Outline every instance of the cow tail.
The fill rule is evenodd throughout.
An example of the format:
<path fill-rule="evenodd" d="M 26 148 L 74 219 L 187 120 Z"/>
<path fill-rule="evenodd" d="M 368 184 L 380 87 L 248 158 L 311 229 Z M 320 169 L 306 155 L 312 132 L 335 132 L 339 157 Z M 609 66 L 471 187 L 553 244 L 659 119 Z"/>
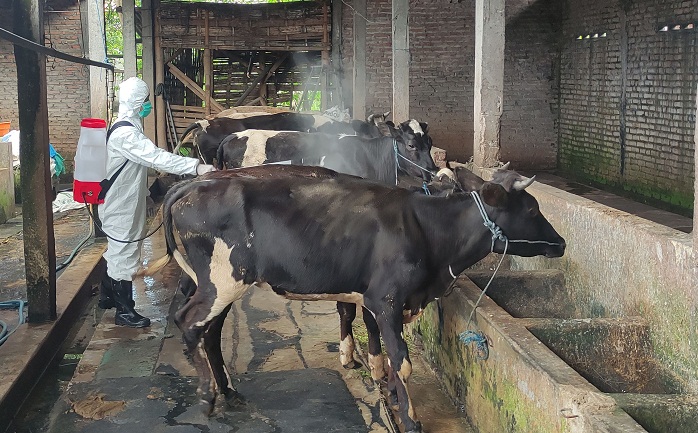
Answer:
<path fill-rule="evenodd" d="M 190 133 L 198 128 L 202 128 L 202 127 L 199 122 L 201 121 L 196 121 L 187 127 L 187 128 L 183 133 L 180 140 L 179 141 L 173 151 L 174 154 L 178 154 L 178 152 L 182 145 L 185 140 Z"/>
<path fill-rule="evenodd" d="M 224 147 L 227 142 L 226 138 L 220 142 L 218 149 L 216 157 L 217 161 L 217 169 L 222 171 L 225 167 L 225 163 L 223 157 L 225 152 L 224 151 Z"/>
<path fill-rule="evenodd" d="M 148 267 L 140 270 L 136 273 L 136 276 L 148 276 L 153 275 L 158 272 L 168 264 L 174 256 L 179 263 L 179 258 L 184 258 L 177 249 L 177 244 L 174 235 L 171 209 L 173 204 L 183 196 L 188 189 L 184 187 L 191 182 L 185 181 L 174 185 L 168 192 L 163 203 L 162 208 L 163 227 L 165 235 L 166 245 L 166 254 L 150 263 Z"/>

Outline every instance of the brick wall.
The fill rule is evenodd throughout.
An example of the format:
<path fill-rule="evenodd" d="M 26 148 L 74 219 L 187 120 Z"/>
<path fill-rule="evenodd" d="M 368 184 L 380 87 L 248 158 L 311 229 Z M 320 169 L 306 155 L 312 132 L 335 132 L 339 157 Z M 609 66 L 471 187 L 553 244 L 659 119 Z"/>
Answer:
<path fill-rule="evenodd" d="M 411 0 L 409 13 L 411 62 L 410 67 L 410 116 L 427 122 L 435 145 L 446 150 L 449 158 L 465 162 L 473 153 L 474 11 L 474 2 L 459 2 L 451 0 Z M 529 168 L 547 169 L 554 168 L 556 161 L 555 101 L 552 83 L 553 79 L 555 36 L 553 25 L 557 1 L 547 0 L 537 1 L 532 8 L 524 8 L 530 1 L 520 0 L 507 9 L 508 22 L 506 54 L 505 99 L 502 128 L 502 160 L 514 160 L 514 166 L 520 169 Z M 391 0 L 372 0 L 368 2 L 367 45 L 367 113 L 384 111 L 392 107 L 391 32 Z M 351 101 L 351 79 L 353 10 L 346 6 L 343 10 L 343 59 L 347 73 L 345 84 L 346 101 Z"/>
<path fill-rule="evenodd" d="M 582 4 L 572 2 L 563 24 L 563 40 L 561 44 L 560 107 L 560 168 L 571 175 L 624 190 L 649 202 L 661 202 L 688 210 L 693 204 L 695 101 L 695 84 L 698 78 L 696 47 L 697 30 L 657 31 L 666 24 L 687 24 L 698 20 L 698 1 L 674 0 L 663 2 L 648 0 L 629 2 L 599 0 Z M 593 38 L 594 34 L 606 32 L 606 38 Z M 583 40 L 575 39 L 582 34 Z"/>
<path fill-rule="evenodd" d="M 72 172 L 73 160 L 79 134 L 81 118 L 89 117 L 90 110 L 89 97 L 89 67 L 49 57 L 47 57 L 47 95 L 49 122 L 49 138 L 51 143 L 65 159 L 66 170 Z M 44 12 L 45 23 L 46 45 L 75 56 L 82 57 L 82 41 L 79 9 L 74 5 L 69 4 L 50 12 Z M 13 130 L 18 128 L 16 69 L 13 45 L 0 39 L 0 68 L 3 72 L 0 76 L 0 88 L 4 89 L 4 94 L 0 101 L 0 119 L 11 121 Z M 11 13 L 0 13 L 0 26 L 12 29 Z"/>

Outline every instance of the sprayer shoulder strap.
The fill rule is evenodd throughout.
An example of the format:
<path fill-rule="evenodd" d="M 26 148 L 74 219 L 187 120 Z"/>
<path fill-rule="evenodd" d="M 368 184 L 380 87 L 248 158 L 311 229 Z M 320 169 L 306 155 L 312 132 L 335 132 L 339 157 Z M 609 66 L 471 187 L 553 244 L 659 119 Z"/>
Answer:
<path fill-rule="evenodd" d="M 111 177 L 100 182 L 101 188 L 98 198 L 99 200 L 103 200 L 107 192 L 113 184 L 116 179 L 128 163 L 130 161 L 127 159 Z M 118 128 L 124 126 L 133 126 L 130 122 L 126 121 L 119 121 L 112 125 L 108 130 L 106 139 L 107 143 L 112 133 Z"/>

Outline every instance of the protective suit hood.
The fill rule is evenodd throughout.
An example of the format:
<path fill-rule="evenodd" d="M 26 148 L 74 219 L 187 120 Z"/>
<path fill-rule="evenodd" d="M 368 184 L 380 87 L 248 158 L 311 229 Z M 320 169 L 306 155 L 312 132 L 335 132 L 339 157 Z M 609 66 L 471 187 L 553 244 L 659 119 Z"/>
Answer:
<path fill-rule="evenodd" d="M 132 77 L 125 80 L 120 84 L 119 97 L 119 109 L 118 120 L 129 120 L 134 126 L 138 126 L 142 124 L 140 116 L 138 114 L 144 102 L 149 95 L 149 89 L 146 83 L 138 77 Z"/>

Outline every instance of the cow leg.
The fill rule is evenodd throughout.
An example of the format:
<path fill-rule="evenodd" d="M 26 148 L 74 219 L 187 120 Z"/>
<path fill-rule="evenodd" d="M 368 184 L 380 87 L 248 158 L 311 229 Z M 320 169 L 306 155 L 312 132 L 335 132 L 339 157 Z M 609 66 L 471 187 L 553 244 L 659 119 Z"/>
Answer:
<path fill-rule="evenodd" d="M 344 368 L 349 369 L 359 368 L 361 364 L 354 359 L 355 343 L 353 335 L 352 323 L 356 316 L 356 304 L 341 302 L 337 302 L 337 309 L 340 316 L 340 345 L 339 349 L 340 355 L 340 361 Z"/>
<path fill-rule="evenodd" d="M 396 300 L 388 304 L 383 302 L 377 303 L 371 303 L 367 301 L 366 307 L 373 312 L 378 312 L 376 319 L 381 335 L 385 344 L 389 365 L 394 372 L 389 379 L 394 381 L 398 399 L 398 414 L 403 424 L 405 433 L 416 433 L 421 432 L 421 425 L 417 420 L 416 413 L 407 389 L 407 383 L 412 371 L 412 366 L 409 358 L 407 345 L 402 337 L 403 319 L 401 308 L 395 309 L 394 305 L 404 305 Z"/>
<path fill-rule="evenodd" d="M 386 373 L 385 372 L 381 344 L 379 327 L 374 317 L 370 311 L 365 308 L 362 308 L 363 314 L 363 319 L 366 326 L 368 337 L 368 358 L 371 375 L 374 381 L 381 381 L 385 380 Z"/>
<path fill-rule="evenodd" d="M 185 302 L 192 296 L 196 290 L 196 285 L 193 280 L 186 272 L 182 271 L 178 283 L 178 287 L 181 292 L 185 297 Z"/>
<path fill-rule="evenodd" d="M 219 393 L 223 394 L 229 406 L 233 406 L 244 403 L 244 399 L 232 386 L 232 381 L 223 357 L 221 347 L 221 337 L 223 325 L 232 305 L 226 307 L 222 312 L 211 321 L 203 336 L 205 349 L 210 365 L 217 387 Z"/>
<path fill-rule="evenodd" d="M 215 402 L 215 390 L 211 375 L 211 370 L 204 347 L 204 339 L 205 331 L 210 323 L 205 320 L 209 316 L 211 309 L 211 305 L 206 303 L 194 296 L 187 301 L 184 306 L 175 313 L 174 321 L 182 333 L 184 342 L 186 346 L 185 353 L 195 368 L 199 377 L 199 384 L 197 391 L 204 406 L 204 411 L 208 417 L 212 412 Z"/>

